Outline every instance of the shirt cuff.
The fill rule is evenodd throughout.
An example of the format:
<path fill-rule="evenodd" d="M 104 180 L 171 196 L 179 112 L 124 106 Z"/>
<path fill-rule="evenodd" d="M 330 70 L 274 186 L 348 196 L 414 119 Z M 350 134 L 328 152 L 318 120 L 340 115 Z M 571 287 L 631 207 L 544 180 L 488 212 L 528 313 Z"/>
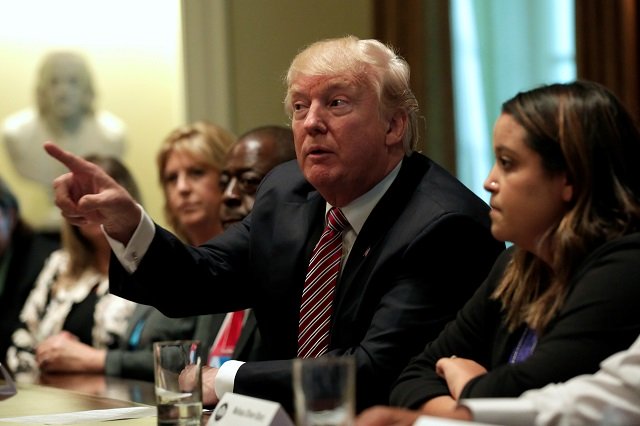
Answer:
<path fill-rule="evenodd" d="M 244 364 L 244 362 L 235 360 L 229 360 L 222 364 L 217 373 L 215 380 L 214 386 L 216 394 L 219 400 L 227 392 L 233 392 L 235 377 L 239 368 Z"/>
<path fill-rule="evenodd" d="M 471 411 L 474 422 L 497 424 L 508 426 L 529 425 L 534 424 L 537 413 L 535 407 L 530 401 L 519 398 L 475 398 L 471 399 L 463 399 L 458 404 L 465 407 Z"/>
<path fill-rule="evenodd" d="M 128 273 L 134 273 L 137 269 L 141 260 L 146 253 L 153 239 L 155 232 L 155 225 L 150 217 L 144 210 L 141 205 L 138 204 L 141 214 L 140 221 L 132 237 L 126 246 L 120 242 L 110 237 L 106 232 L 103 225 L 101 227 L 103 232 L 116 257 Z"/>

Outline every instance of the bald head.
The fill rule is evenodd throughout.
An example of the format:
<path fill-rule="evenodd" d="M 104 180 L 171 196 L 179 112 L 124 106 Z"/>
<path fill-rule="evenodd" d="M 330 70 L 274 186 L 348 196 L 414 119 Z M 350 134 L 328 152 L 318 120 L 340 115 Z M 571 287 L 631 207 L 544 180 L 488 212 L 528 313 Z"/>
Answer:
<path fill-rule="evenodd" d="M 238 140 L 229 151 L 221 175 L 221 185 L 223 189 L 223 196 L 220 215 L 224 228 L 241 220 L 250 213 L 253 207 L 257 188 L 264 177 L 269 171 L 280 163 L 294 159 L 295 155 L 292 130 L 286 127 L 273 125 L 260 127 L 252 129 L 240 136 Z"/>

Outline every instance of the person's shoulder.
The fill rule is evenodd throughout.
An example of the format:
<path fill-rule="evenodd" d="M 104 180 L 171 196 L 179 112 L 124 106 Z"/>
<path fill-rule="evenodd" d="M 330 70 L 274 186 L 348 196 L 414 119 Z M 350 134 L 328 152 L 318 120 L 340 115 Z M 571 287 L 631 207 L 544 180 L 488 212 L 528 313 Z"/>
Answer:
<path fill-rule="evenodd" d="M 640 232 L 635 232 L 614 239 L 606 242 L 591 252 L 582 263 L 583 269 L 587 269 L 594 265 L 603 263 L 603 259 L 616 259 L 615 265 L 624 266 L 630 266 L 637 267 L 640 271 L 640 262 L 636 262 L 640 255 Z"/>
<path fill-rule="evenodd" d="M 118 140 L 123 139 L 126 132 L 126 126 L 123 120 L 122 120 L 111 112 L 104 110 L 100 110 L 95 113 L 95 120 L 101 129 L 104 134 L 110 139 Z"/>
<path fill-rule="evenodd" d="M 407 159 L 411 162 L 407 165 L 412 168 L 420 170 L 423 174 L 420 181 L 417 186 L 414 194 L 418 202 L 440 207 L 444 212 L 457 211 L 466 214 L 486 216 L 488 221 L 488 214 L 489 208 L 487 204 L 447 170 L 431 159 L 419 153 L 414 153 Z"/>
<path fill-rule="evenodd" d="M 10 115 L 2 122 L 2 131 L 5 138 L 20 138 L 26 132 L 30 132 L 33 128 L 38 126 L 39 120 L 39 114 L 32 108 L 26 108 Z"/>
<path fill-rule="evenodd" d="M 286 161 L 275 166 L 266 176 L 272 175 L 283 176 L 302 176 L 301 171 L 297 162 L 294 158 L 293 160 Z"/>
<path fill-rule="evenodd" d="M 261 183 L 261 189 L 263 190 L 272 189 L 286 191 L 295 190 L 302 187 L 309 189 L 311 185 L 307 183 L 300 169 L 296 160 L 291 160 L 275 166 L 264 178 Z"/>

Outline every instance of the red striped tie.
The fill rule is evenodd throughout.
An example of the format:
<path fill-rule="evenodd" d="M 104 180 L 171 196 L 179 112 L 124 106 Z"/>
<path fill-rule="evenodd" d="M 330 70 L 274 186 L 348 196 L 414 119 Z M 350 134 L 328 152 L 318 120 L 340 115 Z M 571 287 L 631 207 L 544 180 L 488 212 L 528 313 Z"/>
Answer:
<path fill-rule="evenodd" d="M 337 208 L 331 208 L 327 215 L 327 225 L 321 237 L 313 251 L 305 281 L 301 302 L 298 341 L 298 357 L 303 358 L 318 357 L 327 351 L 329 343 L 329 334 L 332 306 L 338 275 L 340 270 L 342 254 L 342 232 L 349 224 L 342 211 Z"/>

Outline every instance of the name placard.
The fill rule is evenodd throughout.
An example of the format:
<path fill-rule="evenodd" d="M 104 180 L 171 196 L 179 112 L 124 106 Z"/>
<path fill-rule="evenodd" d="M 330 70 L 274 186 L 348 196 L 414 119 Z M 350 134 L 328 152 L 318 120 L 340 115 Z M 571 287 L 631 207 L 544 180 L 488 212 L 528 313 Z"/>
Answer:
<path fill-rule="evenodd" d="M 288 415 L 282 408 L 280 404 L 275 402 L 228 392 L 222 398 L 218 403 L 209 420 L 206 426 L 294 426 L 294 424 Z"/>

